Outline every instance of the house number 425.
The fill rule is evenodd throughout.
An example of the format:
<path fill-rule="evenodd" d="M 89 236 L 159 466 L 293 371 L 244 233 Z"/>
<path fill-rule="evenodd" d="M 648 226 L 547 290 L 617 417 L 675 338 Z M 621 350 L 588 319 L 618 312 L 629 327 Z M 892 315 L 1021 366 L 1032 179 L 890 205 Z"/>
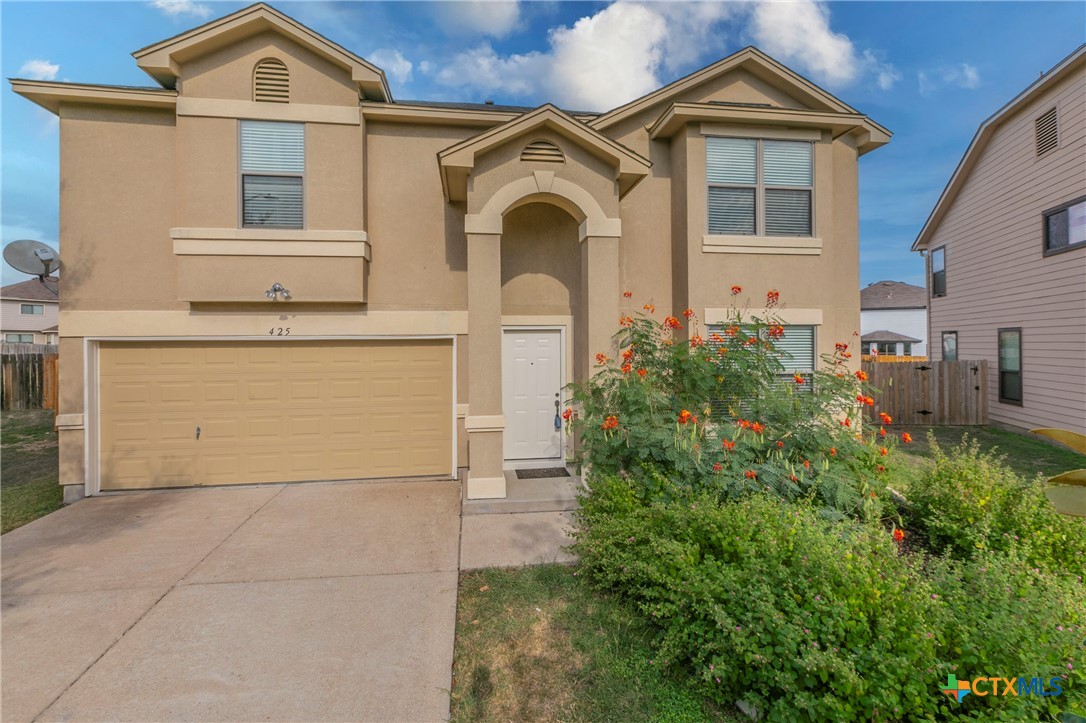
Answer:
<path fill-rule="evenodd" d="M 268 333 L 271 336 L 289 336 L 291 332 L 290 327 L 272 327 Z"/>

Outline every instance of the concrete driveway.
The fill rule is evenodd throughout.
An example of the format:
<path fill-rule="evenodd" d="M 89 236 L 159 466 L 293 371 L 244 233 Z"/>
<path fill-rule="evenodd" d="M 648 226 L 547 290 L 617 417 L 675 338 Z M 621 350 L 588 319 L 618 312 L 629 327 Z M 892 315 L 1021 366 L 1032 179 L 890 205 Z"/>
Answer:
<path fill-rule="evenodd" d="M 455 620 L 461 491 L 458 482 L 409 481 L 389 483 L 339 483 L 142 493 L 87 499 L 3 536 L 2 545 L 2 720 L 327 720 L 422 721 L 448 718 Z"/>

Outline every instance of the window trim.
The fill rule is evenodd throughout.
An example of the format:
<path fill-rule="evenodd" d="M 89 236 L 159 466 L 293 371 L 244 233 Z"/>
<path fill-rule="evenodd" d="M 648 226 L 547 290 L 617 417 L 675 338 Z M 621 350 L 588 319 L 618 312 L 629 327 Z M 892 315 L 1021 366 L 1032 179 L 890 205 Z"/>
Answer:
<path fill-rule="evenodd" d="M 815 190 L 816 184 L 815 141 L 802 139 L 765 138 L 758 137 L 722 135 L 705 135 L 703 158 L 706 208 L 705 221 L 705 236 L 719 238 L 739 238 L 785 240 L 806 239 L 818 239 L 816 220 Z M 755 145 L 755 173 L 756 179 L 754 184 L 715 183 L 708 180 L 708 145 L 711 138 L 754 141 Z M 725 234 L 715 233 L 709 229 L 710 188 L 753 189 L 755 202 L 754 215 L 754 233 L 750 234 L 730 232 Z M 767 140 L 773 142 L 782 142 L 808 145 L 810 150 L 811 182 L 809 186 L 790 186 L 766 185 L 764 178 L 764 144 Z M 770 235 L 765 233 L 766 190 L 789 190 L 808 191 L 810 195 L 810 207 L 809 211 L 810 229 L 807 235 Z"/>
<path fill-rule="evenodd" d="M 997 398 L 1000 403 L 1018 406 L 1024 406 L 1024 365 L 1023 340 L 1022 327 L 1003 327 L 997 329 Z M 1018 373 L 1020 395 L 1023 399 L 1014 400 L 1004 397 L 1002 381 L 1003 377 L 1002 358 L 1000 341 L 1004 332 L 1012 332 L 1018 334 L 1019 368 Z"/>
<path fill-rule="evenodd" d="M 958 334 L 957 330 L 941 331 L 940 359 L 944 361 L 960 361 L 960 355 L 958 349 Z M 955 350 L 954 355 L 954 359 L 948 360 L 945 355 L 945 339 L 949 336 L 953 336 Z"/>
<path fill-rule="evenodd" d="M 44 304 L 24 303 L 20 303 L 20 315 L 43 316 L 44 314 Z M 41 310 L 38 312 L 33 311 L 34 307 Z M 27 307 L 31 309 L 30 311 L 26 311 Z"/>
<path fill-rule="evenodd" d="M 928 272 L 929 282 L 929 292 L 931 298 L 943 298 L 947 296 L 947 288 L 946 273 L 947 263 L 946 244 L 945 245 L 932 249 L 929 254 Z M 934 257 L 937 252 L 941 252 L 943 256 L 943 288 L 942 293 L 936 293 L 934 279 L 935 279 L 934 262 Z"/>
<path fill-rule="evenodd" d="M 1086 242 L 1080 242 L 1056 249 L 1049 249 L 1048 245 L 1049 233 L 1049 227 L 1048 220 L 1050 216 L 1079 204 L 1086 202 L 1086 194 L 1077 198 L 1052 208 L 1047 209 L 1042 212 L 1042 256 L 1046 257 L 1060 254 L 1079 249 L 1086 248 Z"/>
<path fill-rule="evenodd" d="M 237 128 L 237 197 L 238 201 L 237 216 L 237 229 L 257 229 L 303 231 L 308 229 L 308 205 L 307 201 L 308 179 L 308 152 L 309 144 L 307 122 L 271 120 L 247 117 L 238 119 Z M 242 163 L 242 127 L 244 123 L 250 121 L 268 123 L 279 123 L 302 126 L 303 136 L 303 170 L 300 174 L 294 173 L 270 173 L 266 172 L 252 173 L 244 173 Z M 255 177 L 281 177 L 300 178 L 302 185 L 301 191 L 302 201 L 301 227 L 288 226 L 250 225 L 244 224 L 245 204 L 244 178 L 248 176 Z"/>

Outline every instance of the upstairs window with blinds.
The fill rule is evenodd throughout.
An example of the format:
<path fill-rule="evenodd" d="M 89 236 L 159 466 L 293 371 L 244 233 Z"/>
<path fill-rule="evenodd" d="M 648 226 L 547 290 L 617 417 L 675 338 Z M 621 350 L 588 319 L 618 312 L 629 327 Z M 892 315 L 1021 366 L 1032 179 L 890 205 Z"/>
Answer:
<path fill-rule="evenodd" d="M 1056 148 L 1059 142 L 1057 109 L 1054 107 L 1044 113 L 1035 120 L 1035 137 L 1036 155 L 1040 156 Z"/>
<path fill-rule="evenodd" d="M 285 103 L 289 102 L 289 72 L 287 67 L 281 60 L 270 58 L 258 63 L 254 69 L 253 88 L 253 100 L 260 102 L 272 102 Z"/>
<path fill-rule="evenodd" d="M 812 236 L 812 209 L 813 183 L 812 144 L 808 142 L 715 137 L 707 137 L 708 211 L 708 233 L 723 235 Z"/>
<path fill-rule="evenodd" d="M 293 229 L 304 229 L 304 179 L 305 157 L 304 125 L 297 123 L 254 121 L 242 121 L 240 138 L 241 154 L 240 162 L 242 189 L 242 226 Z"/>

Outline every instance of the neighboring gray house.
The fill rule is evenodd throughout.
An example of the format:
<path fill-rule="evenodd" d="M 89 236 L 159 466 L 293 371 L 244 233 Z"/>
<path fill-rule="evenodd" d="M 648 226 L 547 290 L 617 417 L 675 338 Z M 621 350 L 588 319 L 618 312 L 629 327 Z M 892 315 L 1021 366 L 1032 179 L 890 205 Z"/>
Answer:
<path fill-rule="evenodd" d="M 1081 46 L 983 122 L 912 247 L 927 256 L 932 359 L 989 360 L 989 416 L 993 422 L 1017 428 L 1060 427 L 1086 433 L 1086 47 Z"/>
<path fill-rule="evenodd" d="M 925 288 L 897 281 L 878 281 L 861 290 L 861 337 L 863 352 L 903 356 L 927 356 L 927 292 Z"/>
<path fill-rule="evenodd" d="M 7 343 L 57 344 L 58 307 L 58 292 L 59 282 L 51 279 L 44 284 L 37 279 L 32 279 L 0 288 L 0 339 Z"/>

